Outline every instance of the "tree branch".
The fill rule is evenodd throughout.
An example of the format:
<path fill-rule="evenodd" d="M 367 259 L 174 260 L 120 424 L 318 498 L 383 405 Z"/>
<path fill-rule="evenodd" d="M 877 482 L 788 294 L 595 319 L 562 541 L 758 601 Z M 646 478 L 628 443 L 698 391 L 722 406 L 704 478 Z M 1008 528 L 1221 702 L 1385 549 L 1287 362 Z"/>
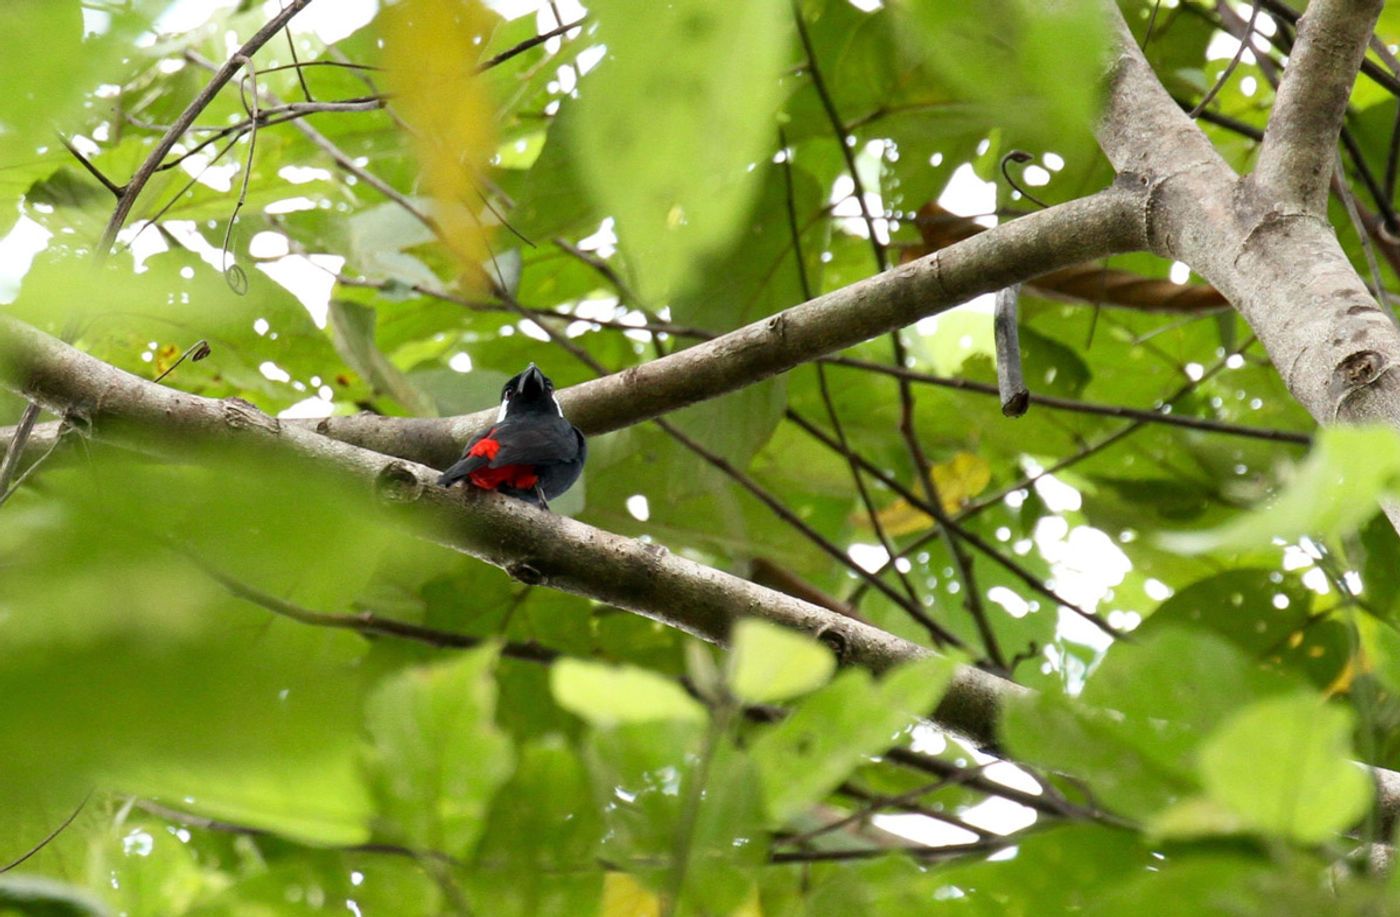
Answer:
<path fill-rule="evenodd" d="M 856 620 L 638 542 L 486 492 L 450 491 L 432 484 L 437 475 L 433 469 L 332 440 L 296 425 L 284 424 L 237 399 L 207 399 L 158 386 L 110 366 L 8 316 L 0 315 L 0 383 L 53 411 L 86 418 L 97 438 L 140 442 L 145 449 L 180 458 L 193 443 L 218 443 L 224 449 L 244 448 L 289 460 L 302 460 L 340 476 L 379 501 L 387 516 L 410 532 L 498 566 L 522 582 L 559 589 L 632 611 L 712 642 L 723 643 L 736 619 L 751 615 L 812 634 L 835 650 L 841 662 L 880 671 L 930 651 Z M 939 725 L 984 744 L 992 742 L 996 711 L 1004 697 L 1024 689 L 971 667 L 962 667 L 934 716 Z"/>
<path fill-rule="evenodd" d="M 291 1 L 228 58 L 201 92 L 197 95 L 158 141 L 131 179 L 122 188 L 122 193 L 104 231 L 97 250 L 100 256 L 109 252 L 137 198 L 166 155 L 223 87 L 252 55 L 289 23 L 312 0 L 289 0 Z"/>
<path fill-rule="evenodd" d="M 902 327 L 986 293 L 1068 265 L 1143 247 L 1142 212 L 1146 203 L 1140 188 L 1122 182 L 1098 193 L 1022 217 L 917 260 L 824 295 L 688 349 L 558 392 L 564 411 L 585 433 L 596 434 L 619 429 L 697 402 L 726 394 L 819 357 Z M 442 466 L 454 459 L 466 438 L 494 418 L 494 410 L 451 418 L 436 419 L 367 417 L 329 417 L 314 425 L 318 433 L 388 454 Z"/>
<path fill-rule="evenodd" d="M 1132 40 L 1120 14 L 1110 8 L 1119 28 L 1118 56 L 1113 63 L 1104 113 L 1098 129 L 1099 142 L 1115 168 L 1141 179 L 1152 202 L 1145 212 L 1145 233 L 1152 251 L 1184 262 L 1224 294 L 1254 330 L 1293 396 L 1321 423 L 1380 422 L 1400 430 L 1400 331 L 1372 298 L 1348 260 L 1322 210 L 1298 210 L 1299 202 L 1272 197 L 1287 166 L 1273 166 L 1274 180 L 1240 179 L 1216 154 L 1205 137 L 1173 103 Z M 1295 66 L 1323 69 L 1317 80 L 1340 75 L 1338 35 L 1354 35 L 1358 56 L 1371 26 L 1329 24 L 1336 10 L 1362 10 L 1361 0 L 1324 0 L 1315 11 L 1315 56 L 1332 47 L 1330 68 L 1322 58 L 1290 61 L 1284 83 Z M 1295 144 L 1307 135 L 1299 125 L 1309 119 L 1286 111 L 1275 111 L 1273 124 L 1283 124 L 1296 115 L 1300 123 L 1271 129 Z M 1335 124 L 1326 145 L 1327 166 L 1322 178 L 1323 194 L 1333 172 Z M 1385 506 L 1392 523 L 1400 527 L 1400 505 Z M 1372 11 L 1351 16 L 1372 22 Z"/>
<path fill-rule="evenodd" d="M 709 641 L 724 643 L 734 620 L 752 615 L 812 634 L 834 649 L 842 662 L 881 671 L 930 651 L 856 620 L 668 553 L 661 546 L 642 544 L 486 491 L 462 494 L 432 485 L 436 471 L 323 437 L 296 425 L 284 424 L 237 399 L 207 399 L 158 386 L 109 365 L 8 316 L 0 315 L 0 384 L 59 414 L 86 418 L 97 438 L 140 442 L 144 448 L 180 458 L 193 442 L 216 443 L 310 463 L 338 474 L 377 498 L 387 516 L 416 534 L 502 568 L 519 580 L 577 594 L 641 614 Z M 939 726 L 983 744 L 993 744 L 999 708 L 1026 688 L 970 666 L 960 666 L 932 717 Z M 1379 812 L 1388 819 L 1400 814 L 1400 773 L 1373 767 Z"/>
<path fill-rule="evenodd" d="M 1384 0 L 1313 0 L 1298 25 L 1298 35 L 1278 90 L 1259 153 L 1254 179 L 1259 191 L 1279 203 L 1291 205 L 1325 218 L 1329 184 L 1334 171 L 1336 143 L 1356 76 Z"/>

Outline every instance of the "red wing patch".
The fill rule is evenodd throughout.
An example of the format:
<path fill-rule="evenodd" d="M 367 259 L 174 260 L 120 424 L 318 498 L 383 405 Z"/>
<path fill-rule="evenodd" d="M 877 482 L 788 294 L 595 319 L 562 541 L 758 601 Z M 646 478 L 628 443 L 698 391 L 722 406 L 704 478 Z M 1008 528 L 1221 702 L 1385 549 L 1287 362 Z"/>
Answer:
<path fill-rule="evenodd" d="M 495 458 L 500 448 L 500 442 L 492 438 L 497 431 L 494 427 L 480 440 L 469 449 L 466 455 L 473 456 L 483 456 L 489 461 Z"/>
<path fill-rule="evenodd" d="M 533 466 L 516 464 L 493 468 L 484 467 L 470 473 L 469 478 L 472 484 L 483 489 L 494 490 L 501 486 L 522 490 L 528 490 L 534 487 L 539 479 Z M 482 443 L 490 442 L 492 445 L 491 454 L 494 454 L 499 445 L 493 440 L 483 440 Z"/>

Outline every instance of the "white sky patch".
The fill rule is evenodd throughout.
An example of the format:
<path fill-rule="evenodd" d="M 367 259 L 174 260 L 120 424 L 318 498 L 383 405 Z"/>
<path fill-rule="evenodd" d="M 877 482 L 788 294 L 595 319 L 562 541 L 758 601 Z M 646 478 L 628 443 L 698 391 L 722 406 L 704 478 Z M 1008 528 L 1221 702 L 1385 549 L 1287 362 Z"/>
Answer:
<path fill-rule="evenodd" d="M 313 3 L 294 17 L 289 24 L 289 29 L 294 33 L 313 33 L 322 42 L 329 43 L 341 40 L 368 23 L 378 10 L 378 0 L 337 0 L 333 3 Z M 271 18 L 281 11 L 281 0 L 272 0 L 264 4 L 263 17 Z"/>
<path fill-rule="evenodd" d="M 855 563 L 866 571 L 873 572 L 881 568 L 889 559 L 889 554 L 882 546 L 878 545 L 859 543 L 852 543 L 848 548 L 848 554 Z"/>
<path fill-rule="evenodd" d="M 970 843 L 977 840 L 977 836 L 974 832 L 921 815 L 910 813 L 876 814 L 871 819 L 872 824 L 879 829 L 927 846 L 944 846 Z"/>
<path fill-rule="evenodd" d="M 199 256 L 201 260 L 215 269 L 222 272 L 225 266 L 225 259 L 218 248 L 207 241 L 199 231 L 194 221 L 186 220 L 162 221 L 161 227 L 184 248 Z M 141 236 L 160 234 L 149 229 Z"/>
<path fill-rule="evenodd" d="M 1034 187 L 1044 186 L 1050 181 L 1051 177 L 1050 172 L 1042 166 L 1032 164 L 1024 168 L 1021 178 L 1024 184 Z"/>
<path fill-rule="evenodd" d="M 186 32 L 197 28 L 205 23 L 216 10 L 235 6 L 235 0 L 176 0 L 154 22 L 154 29 L 159 34 L 170 34 Z"/>
<path fill-rule="evenodd" d="M 527 337 L 544 342 L 549 342 L 551 339 L 549 335 L 538 323 L 531 319 L 526 318 L 521 320 L 518 324 L 520 331 Z"/>
<path fill-rule="evenodd" d="M 292 405 L 278 413 L 278 418 L 297 419 L 317 419 L 331 416 L 334 408 L 333 402 L 319 395 L 307 398 Z"/>
<path fill-rule="evenodd" d="M 449 367 L 453 370 L 460 373 L 467 373 L 471 371 L 473 367 L 471 356 L 462 350 L 452 355 L 448 362 Z"/>
<path fill-rule="evenodd" d="M 987 598 L 999 605 L 1014 618 L 1024 618 L 1030 611 L 1030 606 L 1022 597 L 1007 587 L 1001 586 L 996 586 L 987 591 Z"/>
<path fill-rule="evenodd" d="M 1310 568 L 1315 565 L 1315 559 L 1305 548 L 1296 544 L 1291 544 L 1284 547 L 1282 562 L 1282 568 L 1286 571 L 1291 571 Z"/>
<path fill-rule="evenodd" d="M 280 167 L 277 173 L 279 177 L 290 184 L 301 184 L 316 181 L 332 181 L 333 175 L 329 170 L 317 167 L 291 165 Z"/>
<path fill-rule="evenodd" d="M 284 199 L 270 203 L 263 208 L 265 214 L 276 215 L 317 209 L 317 204 L 309 198 L 302 196 Z"/>
<path fill-rule="evenodd" d="M 1320 595 L 1327 595 L 1331 590 L 1331 585 L 1325 572 L 1319 568 L 1313 568 L 1304 573 L 1301 579 L 1302 585 Z"/>
<path fill-rule="evenodd" d="M 1145 594 L 1150 598 L 1156 601 L 1164 601 L 1173 594 L 1173 590 L 1163 582 L 1154 578 L 1149 578 L 1144 582 L 1143 589 Z"/>
<path fill-rule="evenodd" d="M 921 319 L 914 325 L 918 334 L 930 336 L 935 335 L 938 330 L 940 317 L 962 311 L 972 312 L 990 316 L 994 313 L 995 305 L 995 294 L 982 294 L 950 310 Z"/>
<path fill-rule="evenodd" d="M 1078 511 L 1082 503 L 1081 497 L 1078 491 L 1051 475 L 1041 475 L 1033 484 L 1037 493 L 1051 511 L 1058 513 Z"/>
<path fill-rule="evenodd" d="M 572 314 L 581 319 L 590 320 L 613 320 L 616 316 L 616 312 L 619 301 L 615 296 L 596 299 L 584 299 L 577 302 L 572 309 Z"/>
<path fill-rule="evenodd" d="M 287 383 L 291 381 L 291 375 L 273 361 L 264 361 L 258 367 L 261 374 L 270 381 Z"/>
<path fill-rule="evenodd" d="M 1040 784 L 1029 774 L 1021 768 L 1010 762 L 1002 760 L 994 762 L 986 766 L 983 771 L 984 776 L 1004 786 L 1025 792 L 1039 795 L 1042 791 Z"/>
<path fill-rule="evenodd" d="M 1185 284 L 1189 281 L 1190 273 L 1190 267 L 1184 263 L 1179 261 L 1174 261 L 1170 267 L 1169 276 L 1172 282 L 1178 284 Z"/>
<path fill-rule="evenodd" d="M 111 14 L 105 11 L 83 7 L 82 12 L 83 30 L 85 35 L 105 35 L 111 25 Z"/>
<path fill-rule="evenodd" d="M 1001 834 L 1010 834 L 1033 825 L 1037 817 L 1035 810 L 1016 802 L 1000 797 L 992 797 L 965 810 L 960 816 L 961 820 L 975 827 Z"/>
<path fill-rule="evenodd" d="M 287 237 L 280 232 L 268 231 L 263 231 L 255 234 L 248 244 L 249 255 L 255 258 L 275 258 L 287 255 L 290 250 Z"/>
<path fill-rule="evenodd" d="M 915 724 L 910 733 L 910 748 L 914 751 L 925 754 L 933 755 L 942 754 L 947 748 L 949 743 L 945 735 L 925 722 Z"/>
<path fill-rule="evenodd" d="M 576 59 L 578 69 L 581 74 L 586 74 L 590 71 L 602 60 L 606 53 L 606 45 L 596 45 L 585 49 L 579 53 Z M 574 21 L 565 14 L 564 18 L 569 21 Z"/>
<path fill-rule="evenodd" d="M 326 328 L 329 302 L 337 276 L 346 261 L 342 256 L 323 254 L 307 255 L 290 255 L 270 262 L 259 264 L 256 267 L 294 295 L 307 311 L 318 328 Z"/>
<path fill-rule="evenodd" d="M 838 218 L 836 225 L 843 233 L 864 239 L 869 239 L 870 229 L 863 215 L 860 200 L 854 195 L 855 185 L 850 175 L 841 175 L 834 181 L 829 199 L 832 216 Z M 877 240 L 883 244 L 889 244 L 889 222 L 883 217 L 884 209 L 883 199 L 877 192 L 866 189 L 863 198 L 866 209 L 870 214 Z"/>
<path fill-rule="evenodd" d="M 937 203 L 946 210 L 960 216 L 977 218 L 978 223 L 989 228 L 996 225 L 996 187 L 994 183 L 982 181 L 976 174 L 970 164 L 964 163 L 954 170 L 946 187 L 939 197 Z"/>
<path fill-rule="evenodd" d="M 646 496 L 642 494 L 635 494 L 627 498 L 626 503 L 627 510 L 637 521 L 645 522 L 649 520 L 649 502 Z"/>
<path fill-rule="evenodd" d="M 23 278 L 31 267 L 34 257 L 45 249 L 52 235 L 50 231 L 29 217 L 21 215 L 9 232 L 0 241 L 0 303 L 12 303 L 19 292 Z"/>
<path fill-rule="evenodd" d="M 226 161 L 219 163 L 212 163 L 212 157 L 201 152 L 189 156 L 181 161 L 180 168 L 201 184 L 213 190 L 223 193 L 229 192 L 233 186 L 233 180 L 243 166 L 239 160 Z"/>
<path fill-rule="evenodd" d="M 614 230 L 615 222 L 614 218 L 610 216 L 602 219 L 598 230 L 592 234 L 579 240 L 578 246 L 581 250 L 596 252 L 601 258 L 609 258 L 615 253 L 618 240 Z"/>
<path fill-rule="evenodd" d="M 1116 630 L 1127 632 L 1134 630 L 1140 625 L 1143 619 L 1141 615 L 1134 611 L 1127 611 L 1115 609 L 1109 612 L 1106 618 L 1107 623 Z"/>

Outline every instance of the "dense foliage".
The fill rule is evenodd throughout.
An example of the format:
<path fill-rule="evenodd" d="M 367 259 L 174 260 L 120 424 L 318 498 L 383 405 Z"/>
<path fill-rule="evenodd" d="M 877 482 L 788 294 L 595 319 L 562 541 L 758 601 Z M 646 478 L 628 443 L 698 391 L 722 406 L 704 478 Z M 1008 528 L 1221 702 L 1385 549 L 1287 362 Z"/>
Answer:
<path fill-rule="evenodd" d="M 593 437 L 584 479 L 554 510 L 845 612 L 943 653 L 875 677 L 786 630 L 749 621 L 723 651 L 646 618 L 536 585 L 407 533 L 329 473 L 194 443 L 139 445 L 40 422 L 55 444 L 0 510 L 0 864 L 38 851 L 0 879 L 0 914 L 460 914 L 1384 913 L 1400 896 L 1365 856 L 1389 837 L 1357 761 L 1398 769 L 1400 541 L 1375 504 L 1400 473 L 1393 436 L 1370 430 L 1318 437 L 1241 320 L 1183 267 L 1140 253 L 1080 268 L 1077 296 L 1049 281 L 1022 289 L 1019 344 L 1033 404 L 1019 420 L 1001 414 L 988 310 L 962 308 L 666 417 Z M 317 0 L 176 133 L 169 130 L 231 53 L 288 4 L 26 0 L 8 6 L 0 62 L 0 271 L 7 312 L 131 373 L 194 395 L 243 398 L 272 415 L 452 416 L 493 406 L 503 380 L 534 360 L 563 388 L 687 347 L 854 282 L 988 225 L 1104 188 L 1114 177 L 1091 134 L 1110 37 L 1096 4 L 634 1 L 507 11 L 442 0 L 371 9 Z M 1121 9 L 1165 86 L 1189 108 L 1227 71 L 1243 6 L 1126 0 Z M 1199 123 L 1234 168 L 1248 172 L 1293 22 L 1267 2 L 1249 52 L 1219 88 Z M 1353 221 L 1391 208 L 1397 104 L 1394 78 L 1355 85 L 1344 173 L 1381 189 L 1333 200 L 1334 224 L 1363 277 L 1371 274 Z M 978 664 L 1036 691 L 1008 706 L 994 748 L 943 735 L 927 721 L 958 661 Z M 175 141 L 123 221 L 112 221 L 123 187 L 165 136 Z M 931 485 L 955 527 L 918 509 Z M 0 418 L 14 423 L 26 400 L 0 391 Z M 1382 13 L 1380 39 L 1400 40 L 1400 10 Z"/>

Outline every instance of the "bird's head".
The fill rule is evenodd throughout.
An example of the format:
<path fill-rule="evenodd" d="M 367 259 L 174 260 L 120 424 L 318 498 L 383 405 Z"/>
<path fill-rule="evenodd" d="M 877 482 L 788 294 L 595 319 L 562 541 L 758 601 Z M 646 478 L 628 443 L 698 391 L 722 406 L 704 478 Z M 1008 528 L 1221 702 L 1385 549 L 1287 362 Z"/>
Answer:
<path fill-rule="evenodd" d="M 526 369 L 509 380 L 502 389 L 502 399 L 497 422 L 526 414 L 552 413 L 562 416 L 562 410 L 554 394 L 553 382 L 540 371 L 533 362 Z"/>

